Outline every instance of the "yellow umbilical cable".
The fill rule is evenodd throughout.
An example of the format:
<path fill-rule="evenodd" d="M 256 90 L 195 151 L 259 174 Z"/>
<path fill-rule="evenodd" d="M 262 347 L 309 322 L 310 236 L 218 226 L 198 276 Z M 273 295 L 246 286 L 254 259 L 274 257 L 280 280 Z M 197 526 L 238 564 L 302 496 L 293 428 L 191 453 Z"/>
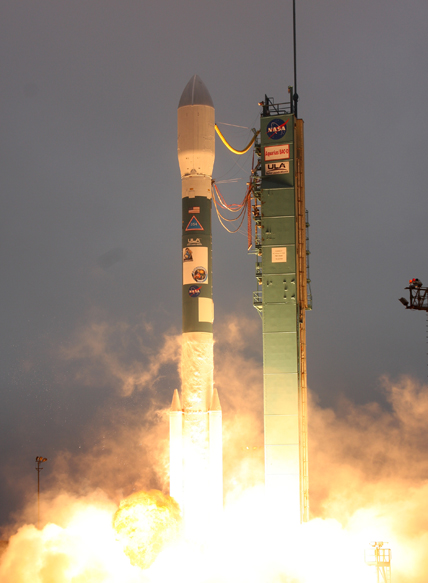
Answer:
<path fill-rule="evenodd" d="M 215 125 L 215 129 L 220 138 L 227 148 L 234 153 L 238 155 L 242 155 L 249 151 L 249 150 L 254 143 L 256 137 L 260 132 L 258 131 L 253 137 L 248 145 L 242 150 L 238 150 L 232 147 L 226 140 L 220 130 L 216 123 Z"/>

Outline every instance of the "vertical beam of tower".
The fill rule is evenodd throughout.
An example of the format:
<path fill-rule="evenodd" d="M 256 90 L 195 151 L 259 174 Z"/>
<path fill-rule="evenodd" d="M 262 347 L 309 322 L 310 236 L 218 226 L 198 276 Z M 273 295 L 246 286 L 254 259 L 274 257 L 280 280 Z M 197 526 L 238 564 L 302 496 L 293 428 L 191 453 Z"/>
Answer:
<path fill-rule="evenodd" d="M 308 467 L 308 430 L 307 407 L 307 377 L 306 354 L 306 310 L 309 309 L 307 271 L 307 259 L 306 234 L 308 225 L 306 223 L 304 156 L 304 131 L 303 120 L 295 118 L 295 139 L 294 143 L 295 157 L 295 188 L 297 239 L 296 254 L 298 270 L 297 276 L 298 288 L 299 340 L 299 347 L 300 351 L 299 358 L 299 412 L 300 416 L 299 423 L 300 484 L 301 521 L 305 522 L 309 520 L 309 490 Z"/>
<path fill-rule="evenodd" d="M 180 504 L 184 518 L 186 530 L 191 536 L 199 536 L 206 525 L 209 508 L 223 507 L 222 476 L 213 477 L 221 468 L 221 410 L 217 392 L 213 396 L 213 328 L 214 308 L 212 295 L 211 183 L 215 152 L 214 106 L 208 91 L 199 77 L 195 74 L 183 90 L 178 109 L 178 157 L 182 181 L 182 315 L 181 405 L 178 395 L 173 398 L 170 417 L 170 474 L 171 494 Z M 210 406 L 213 401 L 216 411 L 209 414 Z M 182 411 L 181 424 L 177 409 L 179 405 Z M 211 505 L 207 505 L 207 497 L 211 494 Z"/>
<path fill-rule="evenodd" d="M 266 98 L 261 119 L 260 148 L 261 161 L 260 220 L 259 258 L 256 271 L 261 287 L 261 300 L 256 307 L 261 311 L 263 324 L 265 472 L 265 483 L 268 499 L 272 501 L 276 512 L 286 521 L 295 524 L 308 520 L 307 413 L 305 317 L 307 305 L 305 196 L 304 189 L 303 120 L 297 120 L 291 110 L 275 106 Z"/>

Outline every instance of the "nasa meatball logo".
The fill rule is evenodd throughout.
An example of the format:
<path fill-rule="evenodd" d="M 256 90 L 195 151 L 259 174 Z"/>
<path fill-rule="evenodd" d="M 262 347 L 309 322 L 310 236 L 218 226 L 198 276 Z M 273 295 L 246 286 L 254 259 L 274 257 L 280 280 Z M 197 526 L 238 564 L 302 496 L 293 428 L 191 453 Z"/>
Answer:
<path fill-rule="evenodd" d="M 192 272 L 192 277 L 196 282 L 200 283 L 204 283 L 207 279 L 207 270 L 203 267 L 196 267 Z"/>
<path fill-rule="evenodd" d="M 273 118 L 268 124 L 266 130 L 268 137 L 273 140 L 278 140 L 284 137 L 286 133 L 287 129 L 287 124 L 290 118 L 285 121 L 280 118 Z"/>
<path fill-rule="evenodd" d="M 189 287 L 188 293 L 190 297 L 197 297 L 199 296 L 201 291 L 201 287 L 195 286 L 197 285 L 193 285 Z"/>

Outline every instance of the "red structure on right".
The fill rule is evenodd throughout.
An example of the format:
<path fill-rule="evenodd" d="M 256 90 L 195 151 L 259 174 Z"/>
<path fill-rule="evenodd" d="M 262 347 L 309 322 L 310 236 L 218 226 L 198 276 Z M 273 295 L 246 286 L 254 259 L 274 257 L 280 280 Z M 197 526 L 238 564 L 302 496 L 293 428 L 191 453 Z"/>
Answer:
<path fill-rule="evenodd" d="M 410 301 L 409 301 L 403 297 L 399 298 L 399 301 L 404 305 L 406 309 L 420 310 L 428 312 L 428 287 L 424 287 L 421 281 L 417 278 L 412 278 L 414 279 L 409 280 L 409 286 L 405 287 L 410 291 Z"/>

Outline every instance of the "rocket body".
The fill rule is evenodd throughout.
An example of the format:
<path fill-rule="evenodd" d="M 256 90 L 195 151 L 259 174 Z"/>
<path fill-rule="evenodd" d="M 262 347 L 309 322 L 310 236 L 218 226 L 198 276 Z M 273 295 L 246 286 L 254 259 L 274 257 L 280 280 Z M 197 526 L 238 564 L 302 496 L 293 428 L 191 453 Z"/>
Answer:
<path fill-rule="evenodd" d="M 217 513 L 223 503 L 222 478 L 221 411 L 217 393 L 213 388 L 213 329 L 214 309 L 212 291 L 211 182 L 215 153 L 215 112 L 211 98 L 203 82 L 196 74 L 186 86 L 181 97 L 178 110 L 178 157 L 182 181 L 182 324 L 181 401 L 178 394 L 174 394 L 170 418 L 170 452 L 171 494 L 177 501 L 182 509 L 186 530 L 197 535 L 206 523 L 207 506 Z"/>

